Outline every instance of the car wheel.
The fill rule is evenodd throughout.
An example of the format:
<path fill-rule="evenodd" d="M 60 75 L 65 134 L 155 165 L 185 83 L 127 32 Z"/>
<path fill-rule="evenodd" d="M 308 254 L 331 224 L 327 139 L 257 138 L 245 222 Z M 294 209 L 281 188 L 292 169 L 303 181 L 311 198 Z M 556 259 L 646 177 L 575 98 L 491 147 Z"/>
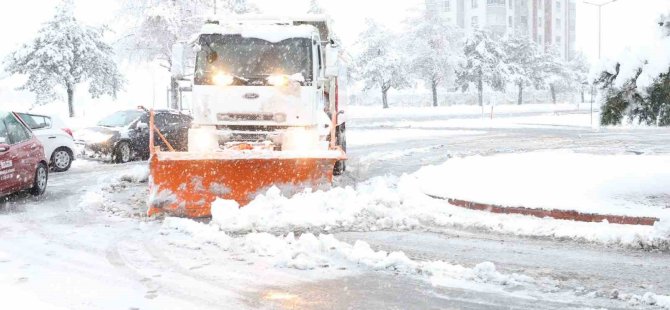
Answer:
<path fill-rule="evenodd" d="M 35 196 L 39 196 L 43 195 L 46 190 L 48 179 L 48 167 L 44 163 L 40 163 L 36 169 L 34 181 L 33 186 L 30 190 L 30 193 Z"/>
<path fill-rule="evenodd" d="M 128 163 L 131 159 L 131 153 L 132 155 L 130 144 L 125 141 L 121 141 L 117 146 L 114 153 L 114 162 L 117 163 Z"/>
<path fill-rule="evenodd" d="M 345 129 L 346 128 L 342 127 L 337 129 L 339 130 L 336 132 L 338 145 L 341 146 L 342 150 L 346 152 L 346 138 Z M 337 176 L 342 175 L 346 170 L 346 160 L 341 160 L 336 162 L 333 172 L 334 175 Z"/>
<path fill-rule="evenodd" d="M 63 172 L 69 170 L 72 164 L 73 158 L 73 152 L 66 148 L 60 148 L 55 151 L 52 155 L 51 161 L 54 172 Z"/>

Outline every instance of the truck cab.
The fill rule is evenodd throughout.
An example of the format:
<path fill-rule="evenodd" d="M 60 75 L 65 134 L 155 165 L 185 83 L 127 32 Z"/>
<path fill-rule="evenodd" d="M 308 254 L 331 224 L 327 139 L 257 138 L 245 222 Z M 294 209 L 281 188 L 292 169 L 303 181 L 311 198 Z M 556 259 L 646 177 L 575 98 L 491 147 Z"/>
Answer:
<path fill-rule="evenodd" d="M 241 143 L 252 143 L 263 144 L 275 150 L 297 150 L 328 149 L 331 140 L 338 140 L 334 143 L 344 147 L 344 115 L 346 70 L 335 38 L 330 32 L 329 24 L 326 16 L 313 15 L 299 18 L 276 18 L 260 16 L 242 16 L 235 19 L 213 20 L 206 24 L 190 47 L 175 47 L 177 58 L 172 61 L 179 67 L 173 70 L 173 75 L 181 73 L 181 78 L 189 71 L 183 64 L 193 63 L 191 110 L 194 120 L 189 135 L 189 151 L 212 151 Z M 195 61 L 185 60 L 184 49 L 193 48 Z M 335 135 L 331 137 L 331 127 L 336 127 Z"/>

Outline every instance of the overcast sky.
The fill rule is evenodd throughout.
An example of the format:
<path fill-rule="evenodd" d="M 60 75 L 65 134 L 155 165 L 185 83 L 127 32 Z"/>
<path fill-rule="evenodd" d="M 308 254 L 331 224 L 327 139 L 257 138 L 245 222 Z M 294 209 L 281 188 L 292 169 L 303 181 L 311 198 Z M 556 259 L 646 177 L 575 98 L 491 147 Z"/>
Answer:
<path fill-rule="evenodd" d="M 619 0 L 603 8 L 603 56 L 614 56 L 628 46 L 635 46 L 651 40 L 656 34 L 656 18 L 663 13 L 670 13 L 670 0 Z M 325 8 L 330 12 L 337 24 L 340 35 L 347 43 L 354 42 L 366 19 L 372 18 L 397 29 L 400 23 L 411 11 L 421 7 L 425 0 L 390 1 L 386 0 L 322 0 Z M 24 0 L 20 1 L 12 1 L 10 5 L 5 4 L 0 12 L 0 26 L 3 42 L 0 46 L 0 57 L 15 48 L 22 42 L 28 39 L 39 29 L 40 23 L 46 20 L 52 15 L 54 6 L 60 0 Z M 597 58 L 598 17 L 596 8 L 585 4 L 578 0 L 577 47 L 591 58 Z M 93 24 L 106 23 L 112 21 L 117 3 L 113 0 L 76 0 L 78 17 L 82 20 Z M 277 14 L 292 14 L 304 12 L 310 0 L 254 0 L 266 13 Z M 595 2 L 603 2 L 606 0 L 591 0 Z"/>

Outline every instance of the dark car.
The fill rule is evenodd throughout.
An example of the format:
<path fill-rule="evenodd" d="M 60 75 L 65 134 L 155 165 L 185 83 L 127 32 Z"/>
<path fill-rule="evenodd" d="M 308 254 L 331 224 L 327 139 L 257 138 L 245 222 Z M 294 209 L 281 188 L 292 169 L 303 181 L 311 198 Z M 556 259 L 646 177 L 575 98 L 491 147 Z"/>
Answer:
<path fill-rule="evenodd" d="M 118 111 L 100 120 L 96 126 L 83 129 L 75 134 L 80 154 L 87 157 L 109 159 L 116 163 L 125 163 L 137 158 L 148 159 L 150 155 L 149 150 L 149 112 L 143 109 Z M 190 116 L 177 112 L 166 110 L 155 110 L 155 125 L 175 150 L 180 151 L 186 151 L 188 143 L 188 133 L 192 120 Z M 164 149 L 167 148 L 160 139 L 156 139 L 156 145 Z"/>
<path fill-rule="evenodd" d="M 48 168 L 43 146 L 23 121 L 15 114 L 10 112 L 0 111 L 0 197 L 24 190 L 29 190 L 34 196 L 42 195 L 46 189 L 48 178 Z"/>

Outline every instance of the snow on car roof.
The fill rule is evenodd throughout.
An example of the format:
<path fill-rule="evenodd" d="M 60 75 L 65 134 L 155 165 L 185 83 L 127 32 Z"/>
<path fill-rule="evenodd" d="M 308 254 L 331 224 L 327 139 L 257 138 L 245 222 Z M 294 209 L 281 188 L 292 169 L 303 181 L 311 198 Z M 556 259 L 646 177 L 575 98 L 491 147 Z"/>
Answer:
<path fill-rule="evenodd" d="M 235 25 L 227 24 L 223 25 L 211 24 L 206 24 L 203 28 L 200 34 L 213 34 L 234 35 L 238 34 L 246 38 L 257 38 L 274 43 L 293 38 L 312 38 L 312 36 L 318 33 L 317 29 L 313 26 L 309 25 L 299 25 L 295 26 L 285 25 Z"/>

